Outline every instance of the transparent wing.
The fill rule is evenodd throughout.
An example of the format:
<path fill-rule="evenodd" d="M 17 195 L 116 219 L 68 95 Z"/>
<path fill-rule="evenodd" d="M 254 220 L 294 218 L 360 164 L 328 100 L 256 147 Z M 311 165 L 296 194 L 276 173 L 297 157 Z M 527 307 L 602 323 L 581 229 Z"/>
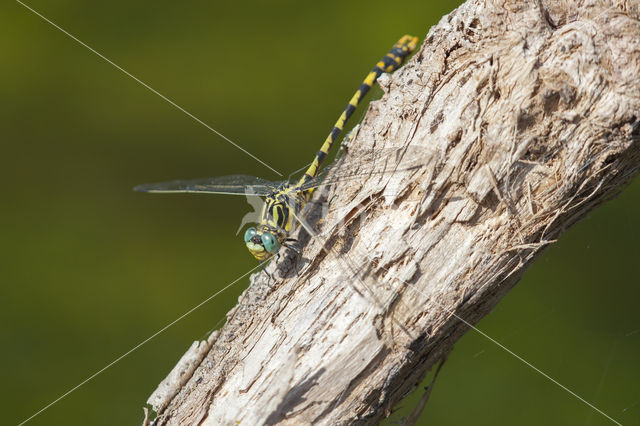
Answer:
<path fill-rule="evenodd" d="M 417 147 L 412 146 L 401 148 L 393 148 L 381 150 L 349 150 L 348 155 L 349 159 L 342 157 L 330 165 L 322 169 L 317 176 L 300 187 L 301 191 L 346 181 L 363 179 L 378 176 L 387 176 L 402 172 L 408 172 L 422 168 L 426 165 L 425 158 L 434 153 L 434 148 L 421 146 Z"/>
<path fill-rule="evenodd" d="M 245 175 L 231 175 L 219 177 L 205 178 L 187 180 L 178 180 L 156 183 L 139 185 L 134 187 L 134 191 L 140 192 L 159 193 L 198 193 L 221 194 L 248 195 L 264 196 L 272 192 L 279 187 L 282 182 L 272 182 L 257 177 Z"/>

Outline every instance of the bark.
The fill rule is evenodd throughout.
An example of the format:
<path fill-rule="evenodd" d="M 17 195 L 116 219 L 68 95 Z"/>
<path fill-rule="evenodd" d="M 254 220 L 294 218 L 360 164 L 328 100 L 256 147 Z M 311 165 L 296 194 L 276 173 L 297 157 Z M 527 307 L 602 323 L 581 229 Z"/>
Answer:
<path fill-rule="evenodd" d="M 470 0 L 432 27 L 418 53 L 398 72 L 379 81 L 386 94 L 372 105 L 326 182 L 336 182 L 315 192 L 316 200 L 331 200 L 328 212 L 311 211 L 307 219 L 319 234 L 311 238 L 301 230 L 302 258 L 288 255 L 267 267 L 274 279 L 256 273 L 225 325 L 205 342 L 197 342 L 148 401 L 159 414 L 156 424 L 295 424 L 374 423 L 389 414 L 391 407 L 412 390 L 465 332 L 491 310 L 547 246 L 592 209 L 618 193 L 640 168 L 640 7 L 637 2 L 596 0 L 552 1 Z"/>

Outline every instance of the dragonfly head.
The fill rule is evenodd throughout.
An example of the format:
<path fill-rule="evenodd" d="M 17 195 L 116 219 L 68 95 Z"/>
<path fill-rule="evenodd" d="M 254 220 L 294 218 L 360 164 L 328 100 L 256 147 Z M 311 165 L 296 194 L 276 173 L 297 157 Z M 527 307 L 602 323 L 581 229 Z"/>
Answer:
<path fill-rule="evenodd" d="M 271 231 L 266 227 L 259 227 L 258 229 L 251 227 L 245 232 L 244 239 L 247 247 L 250 252 L 257 260 L 261 261 L 267 259 L 278 251 L 281 245 L 277 233 Z"/>

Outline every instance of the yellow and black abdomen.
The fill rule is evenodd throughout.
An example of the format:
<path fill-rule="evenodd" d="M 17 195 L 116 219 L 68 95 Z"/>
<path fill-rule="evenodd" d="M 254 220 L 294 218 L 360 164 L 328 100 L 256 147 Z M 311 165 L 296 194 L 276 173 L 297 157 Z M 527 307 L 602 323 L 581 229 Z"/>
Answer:
<path fill-rule="evenodd" d="M 404 35 L 380 61 L 379 60 L 366 77 L 350 100 L 317 153 L 313 161 L 298 183 L 300 187 L 318 175 L 318 170 L 321 165 L 327 156 L 333 144 L 337 139 L 344 128 L 346 122 L 352 115 L 357 107 L 382 73 L 389 73 L 394 71 L 402 64 L 406 57 L 412 53 L 417 47 L 418 38 L 408 35 Z M 306 199 L 309 199 L 313 189 L 306 190 Z"/>

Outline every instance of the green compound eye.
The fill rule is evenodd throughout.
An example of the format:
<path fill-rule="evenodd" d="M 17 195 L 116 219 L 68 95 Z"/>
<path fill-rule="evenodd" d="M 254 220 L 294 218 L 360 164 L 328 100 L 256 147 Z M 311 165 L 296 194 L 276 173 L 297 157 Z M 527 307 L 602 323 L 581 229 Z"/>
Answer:
<path fill-rule="evenodd" d="M 278 250 L 280 246 L 277 240 L 271 233 L 267 232 L 266 232 L 262 234 L 262 241 L 265 248 L 269 253 L 274 253 Z"/>
<path fill-rule="evenodd" d="M 247 230 L 244 235 L 244 239 L 245 243 L 248 243 L 251 239 L 252 237 L 256 235 L 256 229 L 253 227 L 252 227 L 248 229 Z"/>

